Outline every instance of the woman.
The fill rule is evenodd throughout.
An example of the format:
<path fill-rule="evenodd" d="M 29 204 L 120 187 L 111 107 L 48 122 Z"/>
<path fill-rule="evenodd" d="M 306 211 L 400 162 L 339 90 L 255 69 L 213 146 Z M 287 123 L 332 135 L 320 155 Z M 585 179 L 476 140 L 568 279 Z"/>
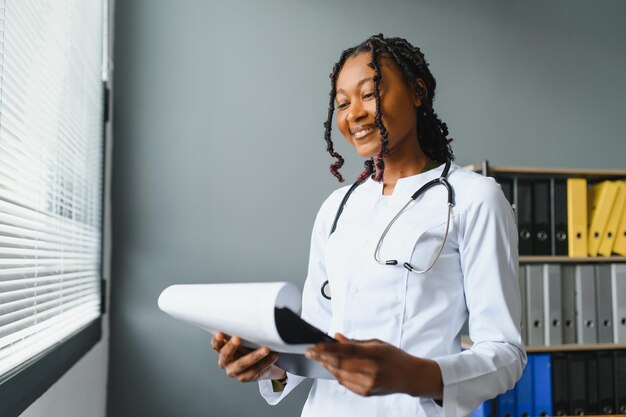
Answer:
<path fill-rule="evenodd" d="M 339 343 L 319 344 L 306 352 L 306 357 L 320 362 L 337 380 L 316 380 L 303 410 L 302 416 L 362 416 L 467 415 L 482 402 L 513 387 L 525 366 L 526 356 L 520 336 L 520 299 L 517 278 L 517 235 L 511 208 L 493 179 L 462 170 L 453 160 L 447 128 L 433 110 L 436 83 L 420 50 L 403 39 L 377 35 L 343 52 L 331 75 L 331 92 L 325 135 L 328 151 L 337 161 L 331 165 L 331 172 L 341 181 L 342 156 L 335 152 L 330 136 L 334 112 L 339 130 L 361 157 L 369 158 L 357 184 L 334 191 L 321 206 L 313 230 L 308 275 L 304 286 L 302 318 L 335 336 Z M 259 381 L 261 393 L 270 404 L 276 404 L 304 378 L 289 374 L 274 365 L 277 356 L 265 347 L 249 353 L 240 348 L 237 336 L 228 340 L 219 332 L 211 341 L 219 356 L 219 365 L 238 381 Z M 461 353 L 459 331 L 467 318 L 474 347 Z M 412 201 L 411 197 L 426 184 L 433 184 Z"/>

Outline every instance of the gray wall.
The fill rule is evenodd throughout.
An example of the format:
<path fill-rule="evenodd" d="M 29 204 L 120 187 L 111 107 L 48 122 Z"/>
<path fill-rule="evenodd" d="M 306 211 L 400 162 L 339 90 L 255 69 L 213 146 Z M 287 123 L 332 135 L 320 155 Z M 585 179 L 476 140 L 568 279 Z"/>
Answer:
<path fill-rule="evenodd" d="M 328 75 L 341 50 L 377 32 L 405 37 L 424 50 L 439 84 L 436 109 L 450 127 L 458 163 L 467 164 L 489 159 L 492 164 L 603 168 L 624 168 L 626 87 L 623 75 L 626 64 L 625 2 L 618 1 L 589 2 L 581 1 L 472 2 L 364 1 L 197 1 L 137 0 L 118 3 L 116 16 L 115 99 L 111 345 L 108 406 L 109 416 L 298 415 L 307 390 L 301 390 L 275 409 L 264 404 L 254 384 L 242 385 L 228 379 L 218 368 L 209 344 L 210 335 L 170 318 L 157 310 L 156 300 L 163 288 L 176 283 L 288 280 L 303 285 L 310 231 L 318 206 L 337 184 L 327 171 L 330 159 L 325 153 L 321 127 L 327 110 Z M 346 176 L 353 180 L 362 164 L 338 136 L 338 149 L 349 159 Z"/>

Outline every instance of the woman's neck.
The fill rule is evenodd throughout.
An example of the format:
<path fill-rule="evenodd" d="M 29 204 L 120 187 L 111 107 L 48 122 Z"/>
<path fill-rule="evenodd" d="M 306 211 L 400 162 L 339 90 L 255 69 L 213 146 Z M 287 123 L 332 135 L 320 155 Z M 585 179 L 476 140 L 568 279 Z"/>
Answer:
<path fill-rule="evenodd" d="M 435 162 L 422 154 L 417 157 L 413 156 L 412 158 L 402 158 L 402 160 L 396 160 L 385 158 L 384 160 L 385 164 L 383 182 L 383 195 L 392 195 L 396 184 L 399 179 L 419 174 L 429 170 L 439 165 Z"/>

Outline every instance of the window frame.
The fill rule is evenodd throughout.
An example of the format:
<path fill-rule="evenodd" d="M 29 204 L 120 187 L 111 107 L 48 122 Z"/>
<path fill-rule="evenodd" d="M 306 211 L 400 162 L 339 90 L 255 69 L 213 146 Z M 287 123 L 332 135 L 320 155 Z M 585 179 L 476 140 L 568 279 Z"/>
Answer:
<path fill-rule="evenodd" d="M 106 192 L 109 181 L 107 177 L 107 128 L 109 124 L 110 104 L 110 90 L 106 81 L 102 82 L 103 113 L 103 126 L 101 138 L 102 152 L 101 179 L 101 197 L 100 264 L 100 291 L 101 303 L 100 316 L 77 332 L 42 352 L 16 368 L 0 381 L 0 416 L 7 417 L 17 417 L 21 414 L 40 397 L 102 339 L 102 325 L 103 317 L 106 312 L 107 290 L 107 282 L 104 276 L 105 248 L 105 232 L 108 226 L 106 211 Z"/>

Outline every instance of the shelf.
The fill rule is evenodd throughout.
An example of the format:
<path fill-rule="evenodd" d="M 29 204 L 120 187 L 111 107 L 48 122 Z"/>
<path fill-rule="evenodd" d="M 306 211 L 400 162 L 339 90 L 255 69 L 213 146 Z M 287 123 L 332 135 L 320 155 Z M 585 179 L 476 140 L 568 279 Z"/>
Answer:
<path fill-rule="evenodd" d="M 600 257 L 579 257 L 557 256 L 519 256 L 519 264 L 542 263 L 619 263 L 626 262 L 626 257 L 622 256 Z"/>
<path fill-rule="evenodd" d="M 536 167 L 509 166 L 489 166 L 489 174 L 533 174 L 554 175 L 581 176 L 591 178 L 598 178 L 613 177 L 617 178 L 622 177 L 626 178 L 626 170 L 588 169 L 576 169 L 558 168 Z M 482 172 L 482 165 L 466 165 L 464 169 L 476 172 Z"/>
<path fill-rule="evenodd" d="M 527 353 L 563 352 L 580 351 L 610 350 L 615 350 L 626 349 L 626 344 L 602 343 L 603 344 L 568 344 L 564 345 L 540 346 L 526 346 Z M 473 344 L 469 336 L 462 336 L 461 343 L 463 349 L 470 349 Z"/>

